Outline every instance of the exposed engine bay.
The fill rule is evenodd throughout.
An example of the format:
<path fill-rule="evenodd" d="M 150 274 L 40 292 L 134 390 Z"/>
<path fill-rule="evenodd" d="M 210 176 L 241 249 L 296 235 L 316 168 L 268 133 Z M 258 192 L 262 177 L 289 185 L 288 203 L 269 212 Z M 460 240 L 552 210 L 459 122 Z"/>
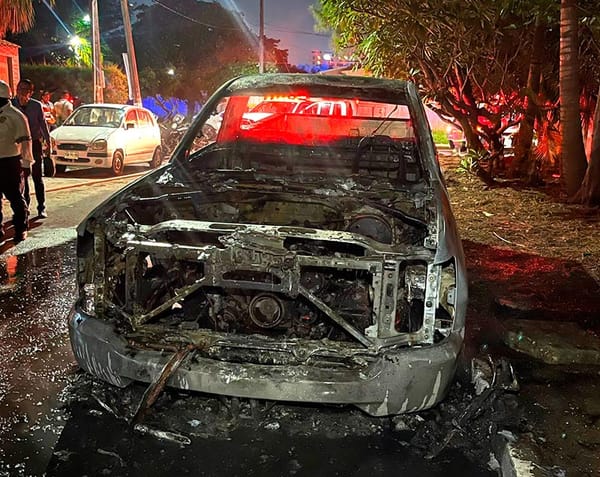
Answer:
<path fill-rule="evenodd" d="M 242 183 L 222 192 L 209 185 L 205 190 L 183 191 L 166 186 L 137 190 L 120 203 L 103 223 L 106 267 L 103 271 L 105 310 L 115 318 L 126 317 L 132 331 L 151 325 L 190 332 L 200 330 L 273 337 L 356 342 L 368 347 L 381 340 L 393 338 L 395 342 L 435 342 L 452 323 L 453 266 L 449 265 L 435 273 L 444 283 L 442 302 L 435 307 L 433 320 L 424 328 L 426 281 L 433 255 L 422 245 L 430 232 L 427 221 L 432 216 L 425 193 L 393 193 L 384 187 L 361 190 L 357 185 L 353 194 L 329 194 L 323 191 L 324 184 L 304 184 L 305 192 L 285 192 L 282 187 L 259 191 L 260 180 Z M 291 183 L 287 189 L 298 190 L 300 185 Z M 96 230 L 96 247 L 100 235 Z"/>

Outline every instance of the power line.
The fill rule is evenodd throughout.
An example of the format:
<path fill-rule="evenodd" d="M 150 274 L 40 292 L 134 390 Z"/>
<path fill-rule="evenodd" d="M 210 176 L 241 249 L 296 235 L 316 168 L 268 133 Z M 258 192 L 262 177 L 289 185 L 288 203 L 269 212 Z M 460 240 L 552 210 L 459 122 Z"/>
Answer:
<path fill-rule="evenodd" d="M 322 37 L 329 38 L 330 36 L 331 35 L 319 33 L 295 30 L 289 30 L 281 28 L 273 27 L 271 27 L 270 30 L 273 31 L 283 32 L 287 33 L 296 34 L 309 35 Z M 267 25 L 271 25 L 273 24 L 265 23 Z"/>
<path fill-rule="evenodd" d="M 158 0 L 153 0 L 153 3 L 180 17 L 197 24 L 210 28 L 219 29 L 230 30 L 243 31 L 239 28 L 219 26 L 209 24 L 199 21 L 180 12 L 164 4 Z"/>

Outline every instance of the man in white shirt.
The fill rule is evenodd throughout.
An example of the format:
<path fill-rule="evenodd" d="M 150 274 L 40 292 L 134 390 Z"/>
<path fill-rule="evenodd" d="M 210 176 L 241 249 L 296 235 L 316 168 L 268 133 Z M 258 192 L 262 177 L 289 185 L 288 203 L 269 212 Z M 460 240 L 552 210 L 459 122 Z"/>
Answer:
<path fill-rule="evenodd" d="M 30 167 L 33 162 L 31 139 L 27 117 L 10 103 L 11 92 L 8 84 L 0 80 L 0 198 L 3 194 L 9 202 L 13 211 L 14 242 L 19 243 L 27 237 L 28 221 L 28 209 L 22 192 L 23 188 L 23 174 L 22 167 Z M 2 210 L 0 206 L 0 241 L 4 241 L 4 230 L 2 226 Z"/>
<path fill-rule="evenodd" d="M 63 91 L 61 98 L 56 102 L 54 104 L 54 108 L 57 122 L 57 126 L 60 126 L 68 117 L 73 111 L 73 104 L 70 98 L 70 93 L 67 91 Z"/>

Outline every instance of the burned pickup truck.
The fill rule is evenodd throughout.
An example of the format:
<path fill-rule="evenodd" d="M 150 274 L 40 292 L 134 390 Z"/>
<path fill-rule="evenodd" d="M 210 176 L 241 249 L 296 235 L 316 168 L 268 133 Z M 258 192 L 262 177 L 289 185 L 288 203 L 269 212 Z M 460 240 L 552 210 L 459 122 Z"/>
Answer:
<path fill-rule="evenodd" d="M 110 383 L 123 387 L 132 381 L 153 382 L 181 349 L 190 351 L 169 374 L 168 386 L 222 395 L 271 400 L 354 405 L 371 415 L 380 416 L 426 409 L 441 401 L 452 379 L 463 338 L 467 291 L 463 254 L 424 111 L 413 83 L 360 77 L 277 74 L 240 77 L 227 82 L 212 96 L 177 146 L 169 163 L 129 185 L 92 212 L 78 228 L 78 298 L 69 318 L 71 343 L 80 367 Z M 250 112 L 258 104 L 284 97 L 303 103 L 303 108 L 258 115 Z M 202 134 L 208 121 L 212 122 L 210 138 Z"/>

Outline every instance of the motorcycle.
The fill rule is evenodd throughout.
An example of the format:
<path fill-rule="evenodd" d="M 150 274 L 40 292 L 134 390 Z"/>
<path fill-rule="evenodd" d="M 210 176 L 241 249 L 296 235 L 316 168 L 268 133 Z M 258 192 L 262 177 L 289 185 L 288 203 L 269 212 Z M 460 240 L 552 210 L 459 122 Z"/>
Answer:
<path fill-rule="evenodd" d="M 178 113 L 171 117 L 159 123 L 159 126 L 161 130 L 161 139 L 164 156 L 166 158 L 170 157 L 170 156 L 177 145 L 188 128 L 190 124 L 184 115 Z"/>

